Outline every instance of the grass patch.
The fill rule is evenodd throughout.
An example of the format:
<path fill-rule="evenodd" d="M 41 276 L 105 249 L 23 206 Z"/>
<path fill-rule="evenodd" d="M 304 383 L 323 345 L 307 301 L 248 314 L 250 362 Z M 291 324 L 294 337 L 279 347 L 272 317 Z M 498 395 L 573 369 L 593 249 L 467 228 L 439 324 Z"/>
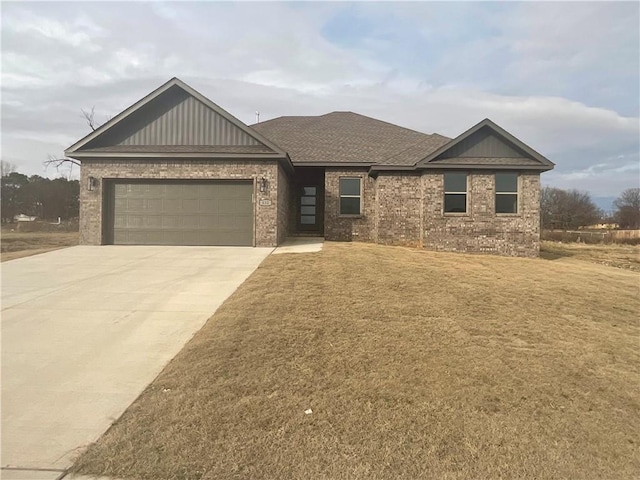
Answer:
<path fill-rule="evenodd" d="M 577 260 L 585 261 L 614 267 L 627 269 L 635 271 L 640 271 L 640 245 L 610 244 L 596 244 L 566 243 L 547 241 L 543 241 L 541 247 L 541 254 L 542 258 L 554 260 L 560 258 L 572 257 Z"/>
<path fill-rule="evenodd" d="M 638 449 L 640 425 L 638 326 L 638 275 L 632 272 L 563 258 L 555 261 L 427 252 L 414 249 L 352 243 L 326 244 L 322 253 L 272 256 L 249 278 L 96 444 L 91 445 L 72 468 L 77 472 L 146 479 L 268 479 L 565 478 L 636 478 L 640 468 Z"/>
<path fill-rule="evenodd" d="M 78 232 L 18 232 L 2 231 L 1 242 L 1 261 L 6 261 L 33 255 L 43 253 L 61 248 L 77 245 L 79 238 Z"/>

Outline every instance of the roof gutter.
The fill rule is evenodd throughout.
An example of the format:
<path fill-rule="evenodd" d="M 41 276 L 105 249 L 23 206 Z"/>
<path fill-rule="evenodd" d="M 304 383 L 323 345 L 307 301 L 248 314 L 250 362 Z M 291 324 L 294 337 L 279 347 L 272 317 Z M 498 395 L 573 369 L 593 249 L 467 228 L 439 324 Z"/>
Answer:
<path fill-rule="evenodd" d="M 294 167 L 317 167 L 334 168 L 351 167 L 368 168 L 375 164 L 368 162 L 306 162 L 292 162 Z"/>
<path fill-rule="evenodd" d="M 187 153 L 183 152 L 136 152 L 132 153 L 120 152 L 87 152 L 82 152 L 64 153 L 68 156 L 75 159 L 90 158 L 102 158 L 106 159 L 113 158 L 218 158 L 241 159 L 249 158 L 252 159 L 284 159 L 289 157 L 285 155 L 274 153 L 275 154 L 227 153 L 201 153 L 191 152 Z"/>
<path fill-rule="evenodd" d="M 517 165 L 513 164 L 509 165 L 492 165 L 464 164 L 443 164 L 431 163 L 426 165 L 416 166 L 416 170 L 437 170 L 454 169 L 477 170 L 528 170 L 545 171 L 553 169 L 553 166 L 541 165 Z"/>
<path fill-rule="evenodd" d="M 277 160 L 285 170 L 291 175 L 294 171 L 293 165 L 288 155 L 272 154 L 233 154 L 211 153 L 151 153 L 147 152 L 129 153 L 99 152 L 94 153 L 88 152 L 74 152 L 67 157 L 82 161 L 82 159 L 98 159 L 102 161 L 128 159 L 191 159 L 214 160 Z"/>
<path fill-rule="evenodd" d="M 373 165 L 370 170 L 371 172 L 378 171 L 412 171 L 416 170 L 415 166 L 411 165 Z"/>
<path fill-rule="evenodd" d="M 547 171 L 552 169 L 552 166 L 544 165 L 489 165 L 467 164 L 444 164 L 431 163 L 427 164 L 414 166 L 374 165 L 369 169 L 369 175 L 374 177 L 383 172 L 421 172 L 427 170 L 493 170 L 500 170 L 539 171 Z"/>

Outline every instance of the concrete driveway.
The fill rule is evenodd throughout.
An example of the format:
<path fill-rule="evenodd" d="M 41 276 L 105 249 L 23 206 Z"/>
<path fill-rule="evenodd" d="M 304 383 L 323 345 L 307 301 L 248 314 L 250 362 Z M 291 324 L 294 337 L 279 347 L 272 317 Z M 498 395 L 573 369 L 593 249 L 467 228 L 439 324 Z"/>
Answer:
<path fill-rule="evenodd" d="M 268 248 L 79 246 L 2 263 L 2 311 L 1 322 L 2 344 L 2 478 L 26 478 L 19 469 L 39 469 L 38 478 L 48 470 L 55 479 L 90 442 L 95 441 L 122 413 L 203 325 L 216 309 L 254 270 L 272 250 Z"/>

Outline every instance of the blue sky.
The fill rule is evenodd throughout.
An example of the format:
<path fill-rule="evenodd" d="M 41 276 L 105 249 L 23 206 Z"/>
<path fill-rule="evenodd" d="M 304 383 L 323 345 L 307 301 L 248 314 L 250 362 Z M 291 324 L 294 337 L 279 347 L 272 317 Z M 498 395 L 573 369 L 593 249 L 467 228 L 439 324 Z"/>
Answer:
<path fill-rule="evenodd" d="M 640 37 L 639 2 L 560 2 L 272 3 L 99 3 L 3 3 L 2 11 L 2 157 L 27 173 L 55 175 L 56 171 L 44 171 L 42 162 L 51 154 L 56 154 L 88 132 L 79 111 L 95 105 L 99 120 L 115 114 L 173 76 L 179 77 L 248 124 L 259 109 L 263 120 L 283 115 L 314 115 L 336 110 L 351 110 L 426 132 L 455 136 L 487 116 L 557 163 L 556 170 L 543 175 L 543 184 L 587 190 L 595 196 L 617 196 L 623 189 L 639 186 Z"/>

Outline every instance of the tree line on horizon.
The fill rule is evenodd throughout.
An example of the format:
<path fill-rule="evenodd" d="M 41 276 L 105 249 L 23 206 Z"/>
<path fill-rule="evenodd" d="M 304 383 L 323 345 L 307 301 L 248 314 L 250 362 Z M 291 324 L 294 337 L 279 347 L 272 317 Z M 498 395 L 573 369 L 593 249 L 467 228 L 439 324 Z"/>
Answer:
<path fill-rule="evenodd" d="M 12 223 L 16 215 L 22 214 L 36 217 L 42 220 L 66 220 L 78 217 L 79 213 L 79 181 L 61 177 L 53 179 L 42 177 L 38 175 L 28 176 L 18 172 L 7 162 L 2 161 L 1 182 L 1 224 Z"/>
<path fill-rule="evenodd" d="M 616 224 L 622 229 L 640 229 L 640 188 L 631 188 L 623 191 L 613 203 L 614 210 L 612 213 L 606 212 L 596 206 L 588 192 L 572 189 L 567 190 L 546 186 L 541 189 L 540 196 L 541 222 L 543 229 L 573 230 L 579 228 L 599 224 Z"/>

